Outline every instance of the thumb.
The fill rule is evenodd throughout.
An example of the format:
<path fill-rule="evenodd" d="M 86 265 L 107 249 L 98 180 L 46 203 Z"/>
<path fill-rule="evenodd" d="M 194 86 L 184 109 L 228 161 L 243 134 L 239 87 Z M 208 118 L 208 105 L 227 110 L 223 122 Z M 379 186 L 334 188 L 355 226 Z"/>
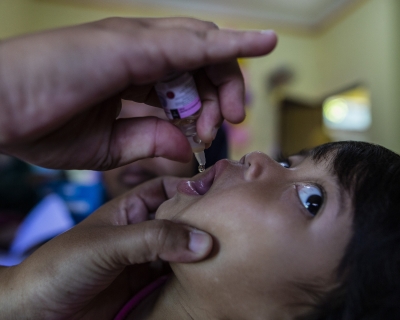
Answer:
<path fill-rule="evenodd" d="M 192 158 L 192 154 L 189 143 L 186 138 L 179 129 L 167 121 L 154 117 L 143 117 L 139 118 L 131 118 L 117 119 L 114 125 L 109 150 L 111 159 L 117 159 L 118 163 L 113 162 L 113 167 L 121 166 L 136 160 L 152 157 L 162 157 L 176 161 L 187 162 Z"/>
<path fill-rule="evenodd" d="M 124 230 L 118 229 L 118 240 L 113 241 L 113 252 L 110 257 L 114 257 L 113 261 L 123 266 L 155 261 L 159 259 L 171 262 L 181 262 L 181 263 L 198 261 L 205 258 L 210 252 L 212 248 L 212 238 L 209 234 L 194 228 L 167 220 L 154 220 L 141 223 L 122 227 Z"/>

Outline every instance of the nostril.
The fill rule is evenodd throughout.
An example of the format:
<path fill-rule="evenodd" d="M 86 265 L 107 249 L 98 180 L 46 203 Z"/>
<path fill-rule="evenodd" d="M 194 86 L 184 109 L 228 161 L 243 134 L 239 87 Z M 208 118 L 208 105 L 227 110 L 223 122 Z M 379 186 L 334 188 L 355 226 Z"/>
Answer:
<path fill-rule="evenodd" d="M 251 180 L 256 179 L 261 175 L 262 175 L 263 169 L 263 167 L 259 162 L 255 161 L 246 161 L 246 165 L 247 165 L 245 176 L 247 180 Z"/>
<path fill-rule="evenodd" d="M 240 160 L 239 161 L 240 164 L 245 164 L 246 163 L 246 159 L 247 153 L 246 155 L 242 156 Z"/>

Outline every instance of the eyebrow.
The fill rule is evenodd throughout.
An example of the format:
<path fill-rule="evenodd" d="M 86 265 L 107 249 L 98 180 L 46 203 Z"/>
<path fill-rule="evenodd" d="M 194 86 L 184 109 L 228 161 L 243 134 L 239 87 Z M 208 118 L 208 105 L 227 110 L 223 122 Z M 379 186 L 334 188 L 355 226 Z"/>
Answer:
<path fill-rule="evenodd" d="M 296 153 L 288 155 L 287 157 L 282 156 L 282 158 L 291 159 L 289 158 L 298 157 L 303 157 L 301 158 L 305 159 L 310 157 L 313 162 L 316 163 L 317 163 L 314 158 L 313 160 L 311 157 L 312 155 L 310 150 L 308 149 L 304 149 Z"/>
<path fill-rule="evenodd" d="M 339 206 L 339 210 L 336 214 L 336 217 L 343 215 L 343 214 L 346 210 L 347 204 L 346 194 L 345 190 L 340 184 L 338 181 L 338 180 L 337 176 L 333 176 L 335 177 L 335 188 L 339 195 L 339 202 L 340 200 Z M 350 203 L 351 205 L 351 200 Z M 351 209 L 351 206 L 350 207 Z"/>
<path fill-rule="evenodd" d="M 311 156 L 311 150 L 309 149 L 302 149 L 301 151 L 296 154 L 297 155 L 298 155 L 302 156 L 307 157 Z"/>

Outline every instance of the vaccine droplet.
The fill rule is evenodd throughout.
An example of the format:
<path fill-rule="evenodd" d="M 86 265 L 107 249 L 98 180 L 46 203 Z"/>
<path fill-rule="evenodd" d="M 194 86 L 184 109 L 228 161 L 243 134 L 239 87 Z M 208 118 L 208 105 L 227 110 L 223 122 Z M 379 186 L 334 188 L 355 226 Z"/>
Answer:
<path fill-rule="evenodd" d="M 205 170 L 205 166 L 203 165 L 199 165 L 198 168 L 198 170 L 200 173 L 204 171 Z"/>

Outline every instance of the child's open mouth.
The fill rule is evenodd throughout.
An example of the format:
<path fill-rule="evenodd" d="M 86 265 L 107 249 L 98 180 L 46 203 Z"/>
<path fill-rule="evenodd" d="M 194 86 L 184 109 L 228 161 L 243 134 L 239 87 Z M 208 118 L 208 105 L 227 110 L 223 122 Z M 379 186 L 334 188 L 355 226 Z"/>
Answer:
<path fill-rule="evenodd" d="M 195 176 L 192 180 L 183 181 L 178 184 L 177 191 L 189 195 L 204 195 L 209 191 L 213 184 L 227 167 L 233 163 L 233 162 L 225 159 L 219 161 L 213 166 L 205 171 L 205 172 Z"/>
<path fill-rule="evenodd" d="M 214 181 L 215 175 L 215 167 L 213 166 L 206 171 L 202 174 L 198 175 L 195 180 L 183 181 L 179 183 L 177 188 L 179 192 L 190 195 L 203 195 L 208 192 L 208 191 L 211 187 Z"/>

